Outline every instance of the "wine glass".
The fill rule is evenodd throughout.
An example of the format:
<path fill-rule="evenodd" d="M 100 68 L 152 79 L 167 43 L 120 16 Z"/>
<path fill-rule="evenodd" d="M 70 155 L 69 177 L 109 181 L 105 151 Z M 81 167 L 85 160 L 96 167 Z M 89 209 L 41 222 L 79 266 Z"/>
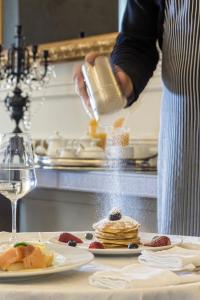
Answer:
<path fill-rule="evenodd" d="M 12 236 L 10 240 L 11 244 L 16 242 L 16 216 L 17 206 L 18 200 L 23 197 L 33 189 L 35 188 L 37 183 L 34 165 L 34 161 L 31 140 L 29 134 L 17 133 L 7 133 L 0 136 L 0 193 L 4 196 L 11 201 L 12 211 Z"/>

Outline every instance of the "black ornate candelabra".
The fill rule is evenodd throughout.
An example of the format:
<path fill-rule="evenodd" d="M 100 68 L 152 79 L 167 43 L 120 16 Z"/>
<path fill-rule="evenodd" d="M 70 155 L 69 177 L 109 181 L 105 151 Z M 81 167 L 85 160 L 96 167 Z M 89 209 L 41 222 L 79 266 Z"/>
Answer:
<path fill-rule="evenodd" d="M 31 47 L 25 47 L 25 39 L 22 33 L 22 26 L 18 25 L 16 29 L 15 41 L 7 52 L 2 50 L 4 49 L 0 45 L 0 81 L 4 83 L 3 87 L 9 88 L 10 92 L 8 94 L 5 99 L 5 104 L 10 114 L 11 119 L 15 120 L 16 126 L 13 132 L 18 133 L 22 132 L 19 126 L 20 121 L 24 118 L 24 113 L 28 110 L 30 103 L 30 96 L 29 92 L 34 89 L 40 88 L 44 86 L 51 72 L 49 68 L 48 59 L 49 55 L 47 50 L 45 50 L 41 53 L 39 53 L 37 44 Z"/>

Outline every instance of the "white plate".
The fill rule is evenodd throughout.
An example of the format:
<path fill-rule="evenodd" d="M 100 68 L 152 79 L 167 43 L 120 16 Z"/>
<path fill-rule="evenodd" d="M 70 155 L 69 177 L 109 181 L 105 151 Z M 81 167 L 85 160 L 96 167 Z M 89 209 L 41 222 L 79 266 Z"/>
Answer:
<path fill-rule="evenodd" d="M 165 250 L 170 248 L 176 245 L 178 245 L 182 242 L 180 238 L 175 239 L 170 238 L 172 243 L 173 244 L 165 246 L 159 247 L 152 247 L 140 245 L 137 249 L 120 248 L 94 249 L 88 249 L 89 245 L 92 241 L 85 240 L 85 232 L 72 232 L 72 233 L 83 240 L 83 243 L 79 244 L 77 244 L 76 248 L 79 249 L 84 249 L 89 251 L 95 255 L 133 255 L 140 254 L 142 250 L 150 250 L 154 251 Z M 159 234 L 151 234 L 141 233 L 140 235 L 142 243 L 146 243 L 150 242 L 153 236 L 157 235 Z M 58 240 L 59 236 L 58 235 L 54 237 L 49 240 L 53 243 L 54 243 L 62 245 L 66 245 L 66 243 L 61 242 Z"/>
<path fill-rule="evenodd" d="M 45 246 L 46 248 L 54 253 L 54 261 L 53 266 L 47 268 L 41 269 L 35 269 L 15 271 L 0 271 L 0 279 L 16 278 L 27 277 L 42 276 L 42 275 L 58 273 L 75 269 L 81 266 L 90 262 L 94 257 L 91 253 L 80 248 L 66 247 L 67 246 L 62 244 L 62 245 L 54 243 L 46 243 Z"/>

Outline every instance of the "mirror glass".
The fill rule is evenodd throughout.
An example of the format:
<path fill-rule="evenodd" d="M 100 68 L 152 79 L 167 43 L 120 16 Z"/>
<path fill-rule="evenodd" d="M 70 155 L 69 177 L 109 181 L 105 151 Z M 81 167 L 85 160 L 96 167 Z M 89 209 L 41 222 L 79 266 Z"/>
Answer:
<path fill-rule="evenodd" d="M 109 33 L 118 31 L 118 0 L 39 0 L 3 0 L 3 43 L 7 48 L 13 41 L 14 29 L 15 25 L 20 24 L 23 26 L 23 32 L 26 37 L 26 44 L 41 44 L 61 41 L 65 40 L 74 39 L 84 36 L 86 37 Z"/>

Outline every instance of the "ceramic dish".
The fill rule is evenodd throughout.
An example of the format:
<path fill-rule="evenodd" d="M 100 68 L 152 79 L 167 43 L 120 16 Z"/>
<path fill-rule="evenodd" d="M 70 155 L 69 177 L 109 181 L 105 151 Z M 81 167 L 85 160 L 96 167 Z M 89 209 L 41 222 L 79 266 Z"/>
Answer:
<path fill-rule="evenodd" d="M 77 244 L 76 248 L 78 249 L 82 249 L 87 250 L 94 254 L 95 255 L 123 255 L 135 255 L 140 254 L 142 250 L 150 250 L 154 251 L 165 250 L 170 248 L 176 245 L 180 245 L 181 241 L 182 242 L 180 238 L 175 238 L 171 239 L 172 244 L 167 246 L 157 247 L 152 247 L 141 245 L 136 249 L 121 248 L 117 248 L 97 249 L 89 249 L 89 244 L 93 241 L 89 241 L 85 239 L 85 233 L 83 232 L 73 232 L 72 234 L 76 235 L 77 236 L 83 240 L 83 244 Z M 149 234 L 141 233 L 140 235 L 142 243 L 145 243 L 150 242 L 151 238 L 150 239 Z M 59 239 L 59 235 L 56 236 L 50 239 L 51 242 L 54 243 L 62 245 L 66 245 L 66 243 L 61 242 L 57 239 Z"/>
<path fill-rule="evenodd" d="M 0 280 L 3 279 L 9 279 L 31 277 L 39 276 L 63 272 L 75 269 L 81 266 L 90 262 L 93 258 L 93 254 L 80 248 L 77 248 L 67 247 L 58 243 L 44 243 L 46 248 L 54 253 L 54 261 L 53 266 L 42 269 L 35 269 L 15 271 L 0 271 Z"/>

